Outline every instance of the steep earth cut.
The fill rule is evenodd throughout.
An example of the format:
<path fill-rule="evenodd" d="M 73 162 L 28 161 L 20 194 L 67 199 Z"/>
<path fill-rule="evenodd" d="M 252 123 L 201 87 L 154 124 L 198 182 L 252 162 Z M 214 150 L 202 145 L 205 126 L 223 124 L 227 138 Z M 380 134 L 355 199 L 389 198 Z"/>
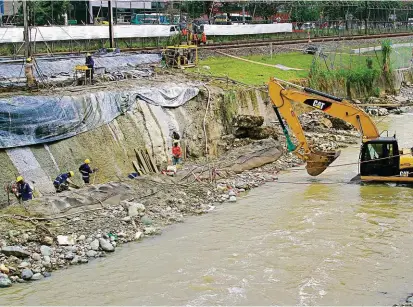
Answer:
<path fill-rule="evenodd" d="M 136 158 L 135 149 L 142 150 L 147 149 L 154 157 L 156 163 L 161 169 L 165 167 L 170 157 L 171 139 L 170 134 L 175 130 L 180 134 L 189 152 L 192 157 L 200 157 L 205 155 L 207 138 L 209 156 L 216 156 L 225 151 L 226 142 L 222 142 L 222 136 L 232 133 L 232 118 L 238 114 L 249 115 L 261 115 L 264 119 L 264 125 L 270 125 L 275 119 L 271 106 L 268 102 L 265 91 L 258 89 L 235 88 L 227 92 L 217 86 L 199 84 L 200 93 L 181 107 L 173 108 L 165 108 L 147 103 L 138 98 L 134 107 L 107 124 L 95 129 L 64 140 L 46 144 L 0 150 L 0 184 L 3 185 L 14 180 L 20 173 L 35 189 L 35 196 L 51 194 L 55 191 L 51 183 L 55 177 L 61 173 L 72 170 L 76 173 L 75 183 L 82 184 L 78 169 L 79 165 L 88 157 L 92 160 L 93 167 L 98 167 L 99 171 L 91 178 L 96 184 L 123 179 L 134 170 L 132 163 Z M 5 204 L 8 199 L 3 189 L 0 193 L 0 202 Z M 136 86 L 141 86 L 137 80 Z M 111 103 L 110 100 L 102 103 Z"/>

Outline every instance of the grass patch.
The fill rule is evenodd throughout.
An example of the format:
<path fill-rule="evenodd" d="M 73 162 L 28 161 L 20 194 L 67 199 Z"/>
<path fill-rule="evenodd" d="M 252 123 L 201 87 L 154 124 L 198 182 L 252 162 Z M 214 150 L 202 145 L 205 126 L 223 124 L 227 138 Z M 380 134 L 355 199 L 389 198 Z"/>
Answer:
<path fill-rule="evenodd" d="M 279 55 L 274 55 L 272 59 L 268 56 L 256 55 L 249 56 L 244 58 L 254 61 L 267 64 L 281 64 L 290 67 L 304 69 L 303 71 L 283 71 L 277 68 L 269 67 L 243 61 L 227 57 L 210 57 L 204 60 L 201 60 L 199 64 L 199 70 L 203 73 L 209 73 L 215 76 L 227 76 L 232 79 L 248 84 L 255 85 L 262 85 L 263 83 L 267 83 L 271 76 L 286 80 L 291 80 L 299 78 L 306 78 L 314 56 L 296 52 L 297 53 L 291 53 Z M 204 66 L 209 66 L 211 70 L 206 70 L 202 68 Z"/>

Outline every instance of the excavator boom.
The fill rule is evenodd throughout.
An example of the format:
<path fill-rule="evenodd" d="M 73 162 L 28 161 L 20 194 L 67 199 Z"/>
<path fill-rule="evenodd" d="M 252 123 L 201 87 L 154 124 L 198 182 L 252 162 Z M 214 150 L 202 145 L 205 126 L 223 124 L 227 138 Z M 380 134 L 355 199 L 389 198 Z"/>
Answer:
<path fill-rule="evenodd" d="M 329 114 L 333 117 L 341 119 L 353 125 L 361 134 L 364 142 L 378 138 L 380 134 L 373 120 L 361 109 L 346 100 L 321 92 L 308 88 L 302 87 L 273 78 L 269 83 L 269 95 L 271 100 L 274 105 L 274 109 L 281 124 L 287 140 L 287 146 L 288 150 L 296 154 L 303 160 L 307 162 L 307 172 L 314 177 L 320 174 L 339 156 L 340 152 L 321 152 L 313 150 L 309 145 L 306 138 L 300 122 L 295 112 L 291 102 L 301 103 L 316 110 Z M 296 147 L 289 138 L 288 131 L 284 125 L 281 116 L 282 116 L 300 144 Z M 288 83 L 296 88 L 284 88 L 280 83 Z M 298 151 L 303 148 L 303 154 Z"/>

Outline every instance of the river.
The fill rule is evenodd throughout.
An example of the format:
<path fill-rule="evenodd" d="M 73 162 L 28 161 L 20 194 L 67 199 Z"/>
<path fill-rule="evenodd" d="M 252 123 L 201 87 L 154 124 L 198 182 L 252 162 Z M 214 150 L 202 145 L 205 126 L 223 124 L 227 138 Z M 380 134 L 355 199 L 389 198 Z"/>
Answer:
<path fill-rule="evenodd" d="M 188 218 L 185 223 L 171 226 L 160 236 L 123 246 L 114 254 L 85 265 L 54 273 L 52 277 L 44 280 L 0 290 L 0 305 L 270 305 L 391 305 L 405 299 L 413 290 L 412 246 L 413 242 L 413 189 L 383 185 L 362 186 L 347 183 L 357 172 L 357 165 L 343 167 L 332 167 L 316 178 L 309 177 L 304 171 L 290 171 L 280 175 L 278 183 L 269 183 L 252 191 L 236 203 L 223 205 L 207 215 Z M 383 129 L 397 130 L 401 145 L 413 145 L 411 134 L 405 126 L 412 126 L 413 114 L 391 116 L 380 124 Z M 358 156 L 359 145 L 345 149 L 334 165 L 355 162 Z"/>

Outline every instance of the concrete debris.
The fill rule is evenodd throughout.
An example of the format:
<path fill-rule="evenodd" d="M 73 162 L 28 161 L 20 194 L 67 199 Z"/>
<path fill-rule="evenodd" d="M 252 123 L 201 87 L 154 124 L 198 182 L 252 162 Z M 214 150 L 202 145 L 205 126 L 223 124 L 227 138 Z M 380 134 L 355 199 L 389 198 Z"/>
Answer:
<path fill-rule="evenodd" d="M 57 238 L 58 244 L 61 245 L 74 245 L 76 241 L 76 238 L 73 236 L 68 236 L 58 235 Z"/>

